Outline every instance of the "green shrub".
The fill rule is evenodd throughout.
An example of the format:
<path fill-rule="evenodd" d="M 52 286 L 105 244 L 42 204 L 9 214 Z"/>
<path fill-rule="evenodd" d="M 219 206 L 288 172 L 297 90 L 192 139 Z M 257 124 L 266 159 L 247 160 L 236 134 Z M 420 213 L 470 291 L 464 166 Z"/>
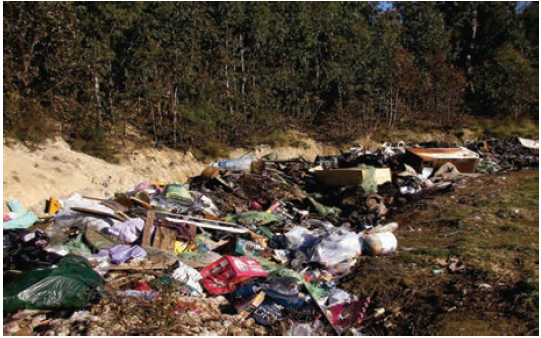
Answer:
<path fill-rule="evenodd" d="M 98 127 L 92 128 L 86 127 L 83 131 L 80 138 L 75 140 L 75 148 L 89 155 L 100 158 L 108 162 L 113 163 L 119 163 L 119 159 L 115 156 L 116 152 L 114 148 L 110 147 L 110 144 L 106 136 L 106 131 L 102 128 Z"/>
<path fill-rule="evenodd" d="M 220 158 L 227 158 L 229 155 L 229 149 L 223 145 L 215 141 L 208 141 L 204 146 L 198 149 L 192 149 L 192 154 L 193 152 L 195 158 L 201 161 L 207 162 L 210 161 L 214 161 Z"/>
<path fill-rule="evenodd" d="M 25 98 L 21 98 L 15 95 L 4 95 L 4 120 L 3 125 L 5 129 L 6 135 L 11 136 L 23 142 L 32 148 L 41 143 L 51 136 L 52 126 L 51 120 L 47 116 L 47 112 L 36 99 Z"/>

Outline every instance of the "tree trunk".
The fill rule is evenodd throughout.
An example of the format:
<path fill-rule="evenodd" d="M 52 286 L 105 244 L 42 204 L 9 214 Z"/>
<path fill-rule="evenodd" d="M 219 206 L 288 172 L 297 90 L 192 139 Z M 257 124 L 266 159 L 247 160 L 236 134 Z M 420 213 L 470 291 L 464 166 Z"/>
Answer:
<path fill-rule="evenodd" d="M 450 99 L 451 95 L 449 92 L 448 97 L 447 103 L 448 119 L 448 125 L 451 125 L 451 116 L 450 103 Z"/>
<path fill-rule="evenodd" d="M 173 130 L 174 128 L 173 139 L 174 149 L 178 148 L 177 147 L 177 113 L 176 109 L 177 101 L 177 92 L 178 88 L 175 84 L 171 84 L 170 87 L 170 100 L 171 100 L 170 104 L 170 108 L 173 115 Z"/>
<path fill-rule="evenodd" d="M 398 116 L 399 98 L 399 87 L 397 87 L 396 92 L 395 108 L 395 112 L 392 117 L 391 119 L 391 123 L 390 128 L 392 129 L 394 126 L 394 122 L 398 120 Z"/>
<path fill-rule="evenodd" d="M 225 66 L 226 89 L 226 93 L 227 103 L 229 107 L 230 114 L 233 115 L 234 111 L 232 106 L 230 90 L 228 72 L 228 51 L 227 53 L 228 47 L 228 39 L 226 39 L 225 42 L 226 57 Z"/>
<path fill-rule="evenodd" d="M 390 129 L 392 126 L 392 122 L 393 104 L 393 96 L 392 87 L 392 83 L 391 81 L 390 92 L 390 106 L 388 120 L 388 125 Z"/>
<path fill-rule="evenodd" d="M 95 93 L 97 105 L 98 122 L 98 126 L 101 127 L 102 125 L 102 115 L 101 104 L 99 94 L 100 89 L 99 86 L 99 82 L 97 74 L 95 72 L 94 76 L 95 88 Z"/>
<path fill-rule="evenodd" d="M 109 99 L 109 106 L 110 112 L 111 124 L 110 131 L 111 131 L 114 125 L 115 121 L 115 114 L 113 104 L 113 92 L 114 94 L 113 83 L 112 64 L 111 60 L 109 60 L 109 87 L 110 85 L 109 92 L 110 90 Z"/>
<path fill-rule="evenodd" d="M 473 2 L 470 3 L 472 12 L 471 15 L 471 22 L 470 22 L 472 29 L 472 39 L 470 42 L 468 54 L 466 58 L 466 63 L 467 72 L 469 80 L 470 89 L 472 93 L 475 93 L 475 90 L 472 78 L 473 72 L 472 59 L 472 55 L 471 57 L 472 52 L 475 47 L 475 42 L 477 34 L 478 23 L 477 16 L 478 16 L 477 5 Z"/>
<path fill-rule="evenodd" d="M 153 125 L 153 129 L 154 139 L 155 145 L 157 145 L 157 141 L 156 126 L 156 120 L 154 110 L 154 106 L 152 104 L 150 105 L 151 111 L 152 121 Z"/>
<path fill-rule="evenodd" d="M 243 113 L 246 114 L 246 107 L 245 90 L 246 78 L 245 71 L 244 54 L 243 41 L 242 34 L 239 34 L 240 49 L 241 65 L 242 79 L 241 90 L 243 106 Z"/>

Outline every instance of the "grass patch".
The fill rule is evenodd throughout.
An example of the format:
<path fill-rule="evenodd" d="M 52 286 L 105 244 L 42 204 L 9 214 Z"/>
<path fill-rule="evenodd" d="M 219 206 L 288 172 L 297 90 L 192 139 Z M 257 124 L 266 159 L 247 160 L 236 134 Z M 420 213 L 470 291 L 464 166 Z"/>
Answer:
<path fill-rule="evenodd" d="M 498 229 L 502 231 L 508 231 L 517 232 L 523 227 L 513 224 L 503 224 L 505 225 L 498 226 Z"/>
<path fill-rule="evenodd" d="M 305 150 L 310 148 L 310 147 L 306 142 L 298 140 L 297 140 L 289 142 L 289 145 L 294 148 L 301 148 L 305 149 Z"/>
<path fill-rule="evenodd" d="M 218 159 L 224 159 L 229 157 L 230 151 L 228 148 L 217 142 L 213 141 L 208 141 L 203 148 L 196 149 L 192 149 L 192 152 L 197 160 L 205 162 L 214 161 Z"/>
<path fill-rule="evenodd" d="M 118 164 L 121 160 L 116 156 L 117 152 L 111 145 L 111 144 L 107 138 L 105 129 L 98 127 L 94 128 L 85 128 L 82 133 L 80 138 L 76 139 L 73 143 L 75 149 L 79 150 L 91 156 L 100 158 L 110 163 Z"/>
<path fill-rule="evenodd" d="M 479 139 L 508 138 L 515 137 L 519 137 L 537 139 L 539 138 L 539 127 L 538 122 L 525 118 L 523 119 L 493 120 L 482 120 L 476 125 L 471 126 L 470 128 Z"/>
<path fill-rule="evenodd" d="M 457 257 L 470 269 L 483 270 L 502 277 L 535 277 L 538 273 L 539 237 L 538 171 L 524 171 L 484 177 L 478 181 L 467 183 L 467 189 L 453 192 L 454 199 L 449 195 L 438 198 L 423 215 L 423 219 L 432 219 L 423 228 L 423 232 L 412 237 L 412 247 L 421 242 L 423 246 L 400 256 L 407 263 L 418 263 L 430 257 L 442 259 Z M 452 224 L 461 231 L 451 236 L 443 236 Z M 506 176 L 505 181 L 498 176 Z M 479 216 L 481 220 L 476 220 L 474 216 Z M 462 201 L 459 205 L 456 201 Z"/>
<path fill-rule="evenodd" d="M 420 249 L 413 250 L 412 253 L 419 255 L 431 256 L 432 257 L 445 259 L 449 257 L 450 251 L 449 249 L 439 248 L 418 248 Z"/>
<path fill-rule="evenodd" d="M 277 131 L 279 132 L 274 132 L 265 137 L 261 139 L 261 143 L 265 143 L 273 147 L 288 147 L 308 149 L 311 147 L 307 143 L 299 139 L 294 135 L 288 132 L 283 132 Z"/>

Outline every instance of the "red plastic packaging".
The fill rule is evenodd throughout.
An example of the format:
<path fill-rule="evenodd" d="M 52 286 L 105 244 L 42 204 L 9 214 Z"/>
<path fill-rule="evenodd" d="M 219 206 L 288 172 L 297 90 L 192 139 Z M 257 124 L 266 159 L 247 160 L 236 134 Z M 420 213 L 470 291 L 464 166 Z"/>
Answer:
<path fill-rule="evenodd" d="M 203 277 L 201 282 L 205 289 L 214 295 L 225 293 L 229 293 L 237 289 L 236 284 L 253 277 L 267 277 L 268 275 L 261 267 L 255 259 L 246 257 L 225 256 L 210 264 L 200 272 Z"/>
<path fill-rule="evenodd" d="M 135 280 L 133 283 L 132 283 L 135 290 L 144 291 L 153 291 L 146 283 Z"/>
<path fill-rule="evenodd" d="M 370 302 L 370 297 L 352 302 L 334 305 L 329 308 L 332 314 L 332 319 L 334 327 L 348 328 L 360 324 L 365 317 L 366 311 Z"/>

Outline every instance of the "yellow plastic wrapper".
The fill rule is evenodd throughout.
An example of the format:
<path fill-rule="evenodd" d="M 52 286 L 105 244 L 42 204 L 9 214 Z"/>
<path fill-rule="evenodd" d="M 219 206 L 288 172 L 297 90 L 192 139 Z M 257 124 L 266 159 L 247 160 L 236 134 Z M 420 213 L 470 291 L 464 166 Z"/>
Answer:
<path fill-rule="evenodd" d="M 179 255 L 183 253 L 187 253 L 194 252 L 197 250 L 197 246 L 193 243 L 177 241 L 175 242 L 174 253 L 175 255 Z"/>

